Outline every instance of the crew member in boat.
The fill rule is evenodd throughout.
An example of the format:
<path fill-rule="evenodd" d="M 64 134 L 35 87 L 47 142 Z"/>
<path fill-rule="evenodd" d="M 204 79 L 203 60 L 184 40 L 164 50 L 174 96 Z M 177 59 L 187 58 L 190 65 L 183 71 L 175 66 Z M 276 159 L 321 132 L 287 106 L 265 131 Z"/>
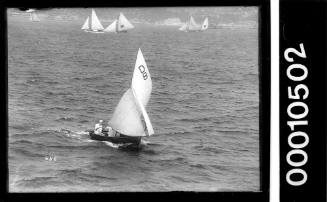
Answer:
<path fill-rule="evenodd" d="M 111 137 L 115 137 L 114 136 L 115 131 L 112 129 L 113 128 L 108 125 L 105 130 L 107 131 L 107 136 Z"/>
<path fill-rule="evenodd" d="M 102 126 L 103 120 L 99 120 L 99 124 L 98 122 L 95 126 L 94 133 L 97 135 L 102 135 L 103 125 Z"/>
<path fill-rule="evenodd" d="M 119 137 L 120 135 L 117 131 L 113 130 L 111 126 L 110 128 L 109 124 L 105 129 L 106 132 L 107 130 L 107 136 L 112 137 Z"/>

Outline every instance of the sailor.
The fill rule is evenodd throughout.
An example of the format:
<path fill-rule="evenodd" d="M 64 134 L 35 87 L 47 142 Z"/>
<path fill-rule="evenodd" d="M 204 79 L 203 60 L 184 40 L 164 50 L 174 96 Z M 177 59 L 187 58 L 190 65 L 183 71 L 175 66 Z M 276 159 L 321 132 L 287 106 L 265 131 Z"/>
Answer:
<path fill-rule="evenodd" d="M 103 120 L 99 120 L 99 123 L 96 124 L 95 127 L 94 133 L 98 135 L 101 135 L 102 134 L 102 130 L 103 126 L 102 127 Z"/>
<path fill-rule="evenodd" d="M 113 137 L 114 135 L 114 131 L 109 125 L 108 127 L 107 125 L 106 130 L 109 132 L 107 133 L 109 137 Z"/>
<path fill-rule="evenodd" d="M 120 133 L 116 131 L 113 132 L 115 137 L 120 137 Z"/>

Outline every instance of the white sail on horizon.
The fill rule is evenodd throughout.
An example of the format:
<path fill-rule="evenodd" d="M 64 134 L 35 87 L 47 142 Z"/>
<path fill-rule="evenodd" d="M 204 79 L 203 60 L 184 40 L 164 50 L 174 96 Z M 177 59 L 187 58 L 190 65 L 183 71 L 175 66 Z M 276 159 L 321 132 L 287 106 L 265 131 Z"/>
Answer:
<path fill-rule="evenodd" d="M 41 21 L 40 20 L 37 15 L 35 11 L 31 12 L 30 13 L 30 21 L 37 22 Z"/>
<path fill-rule="evenodd" d="M 181 31 L 186 31 L 188 24 L 186 23 L 182 25 L 179 29 Z"/>
<path fill-rule="evenodd" d="M 118 18 L 117 27 L 117 32 L 126 31 L 134 28 L 134 27 L 128 20 L 124 15 L 125 14 L 121 13 L 120 14 Z"/>
<path fill-rule="evenodd" d="M 117 20 L 113 20 L 115 21 L 113 22 L 103 31 L 108 32 L 116 32 L 117 22 Z"/>
<path fill-rule="evenodd" d="M 94 10 L 93 8 L 92 10 L 91 19 L 90 23 L 91 22 L 90 28 L 92 29 L 90 30 L 96 31 L 100 31 L 104 29 L 104 28 L 98 18 L 95 11 Z"/>
<path fill-rule="evenodd" d="M 131 87 L 126 91 L 121 99 L 118 104 L 109 123 L 112 128 L 122 134 L 129 136 L 146 136 L 146 135 L 142 119 L 143 116 L 148 136 L 154 134 L 153 128 L 145 108 L 150 98 L 151 93 L 152 89 L 152 82 L 150 74 L 146 64 L 142 53 L 140 49 L 139 49 L 134 69 Z"/>
<path fill-rule="evenodd" d="M 81 29 L 84 30 L 90 29 L 89 28 L 89 17 L 87 17 L 87 18 Z"/>
<path fill-rule="evenodd" d="M 24 12 L 30 13 L 31 12 L 35 12 L 35 9 L 29 9 Z"/>
<path fill-rule="evenodd" d="M 193 31 L 198 30 L 199 30 L 199 29 L 201 26 L 195 22 L 194 18 L 191 16 L 190 15 L 190 20 L 188 26 L 189 24 L 188 29 L 188 30 L 192 30 L 190 31 L 195 30 Z"/>
<path fill-rule="evenodd" d="M 208 29 L 208 18 L 207 16 L 202 24 L 201 30 L 203 31 L 207 29 Z"/>
<path fill-rule="evenodd" d="M 203 31 L 208 29 L 208 18 L 207 16 L 201 25 L 197 23 L 196 22 L 192 16 L 191 15 L 189 21 L 180 27 L 179 30 L 182 31 L 188 32 L 188 31 L 192 32 L 193 31 Z"/>

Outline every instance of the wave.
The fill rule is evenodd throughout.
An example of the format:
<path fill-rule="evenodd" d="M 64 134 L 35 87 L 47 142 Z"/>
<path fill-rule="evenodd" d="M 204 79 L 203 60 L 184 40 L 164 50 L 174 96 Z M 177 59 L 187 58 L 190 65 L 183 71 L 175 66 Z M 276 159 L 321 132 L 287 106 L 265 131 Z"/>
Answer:
<path fill-rule="evenodd" d="M 18 140 L 8 143 L 11 144 L 16 145 L 19 144 L 36 144 L 34 142 L 27 140 Z"/>
<path fill-rule="evenodd" d="M 202 164 L 191 164 L 190 167 L 192 167 L 202 169 L 207 169 L 205 168 L 207 167 Z"/>
<path fill-rule="evenodd" d="M 200 150 L 205 151 L 216 155 L 217 154 L 225 153 L 224 152 L 224 150 L 213 147 L 202 147 L 202 149 Z"/>
<path fill-rule="evenodd" d="M 142 152 L 144 154 L 149 155 L 153 156 L 151 155 L 157 155 L 161 153 L 157 151 L 152 149 L 143 149 Z"/>
<path fill-rule="evenodd" d="M 141 144 L 145 145 L 149 145 L 151 142 L 147 140 L 141 139 Z"/>
<path fill-rule="evenodd" d="M 176 121 L 188 122 L 192 123 L 196 123 L 200 122 L 204 121 L 202 122 L 212 121 L 213 117 L 203 117 L 205 118 L 186 118 L 176 119 Z M 214 118 L 218 118 L 216 117 L 214 117 Z"/>
<path fill-rule="evenodd" d="M 83 182 L 87 181 L 90 182 L 98 182 L 99 180 L 103 181 L 104 180 L 116 180 L 119 178 L 113 177 L 100 176 L 98 175 L 85 173 L 81 168 L 77 168 L 75 169 L 59 170 L 59 171 L 57 175 L 61 177 L 67 178 L 71 180 L 75 180 L 78 179 L 82 181 Z"/>
<path fill-rule="evenodd" d="M 60 117 L 54 120 L 57 121 L 73 121 L 77 118 L 72 117 L 68 117 L 67 116 L 63 117 Z"/>
<path fill-rule="evenodd" d="M 52 85 L 59 84 L 60 84 L 60 83 L 56 81 L 46 80 L 45 79 L 44 83 Z"/>
<path fill-rule="evenodd" d="M 65 111 L 70 110 L 70 108 L 63 106 L 53 106 L 55 107 L 50 107 L 44 110 L 54 110 Z M 52 95 L 54 95 L 56 94 L 52 92 L 48 92 Z M 56 95 L 58 95 L 57 93 Z"/>
<path fill-rule="evenodd" d="M 38 158 L 42 157 L 43 159 L 44 155 L 45 154 L 40 154 L 39 152 L 37 153 L 30 151 L 32 149 L 18 148 L 11 148 L 10 150 L 25 157 L 29 157 Z"/>
<path fill-rule="evenodd" d="M 162 133 L 161 132 L 160 136 L 165 135 L 175 135 L 173 136 L 180 135 L 188 135 L 193 133 L 186 131 L 172 131 L 174 132 Z"/>
<path fill-rule="evenodd" d="M 75 132 L 67 129 L 60 129 L 61 135 L 65 135 L 63 136 L 66 137 L 73 139 L 77 139 L 80 140 L 84 142 L 94 142 L 94 140 L 89 139 L 89 133 L 86 131 L 79 131 Z"/>
<path fill-rule="evenodd" d="M 170 159 L 159 159 L 156 161 L 160 161 L 162 163 L 187 163 L 187 159 L 183 157 L 173 157 Z"/>
<path fill-rule="evenodd" d="M 110 147 L 117 149 L 119 148 L 120 144 L 115 144 L 111 142 L 105 141 L 104 142 L 105 144 Z"/>
<path fill-rule="evenodd" d="M 210 164 L 212 165 L 208 165 L 208 167 L 216 169 L 222 171 L 229 171 L 230 169 L 230 167 L 228 166 L 219 165 L 215 164 Z"/>
<path fill-rule="evenodd" d="M 74 149 L 75 151 L 79 149 L 81 150 L 88 149 L 97 149 L 100 147 L 96 145 L 73 145 L 75 146 L 71 145 L 67 146 L 61 145 L 50 145 L 46 147 L 49 148 L 64 149 L 72 150 L 70 149 Z"/>
<path fill-rule="evenodd" d="M 227 134 L 232 135 L 248 134 L 248 132 L 243 130 L 236 130 L 230 129 L 232 130 L 218 130 L 218 132 Z"/>
<path fill-rule="evenodd" d="M 10 126 L 10 128 L 22 131 L 25 131 L 31 129 L 31 126 L 27 124 L 17 125 L 19 124 L 16 125 L 10 124 L 9 128 Z"/>
<path fill-rule="evenodd" d="M 182 178 L 179 174 L 179 176 L 174 175 L 170 177 L 172 178 L 178 181 L 178 182 L 191 183 L 197 183 L 197 181 L 191 179 L 187 179 L 183 177 Z"/>
<path fill-rule="evenodd" d="M 94 81 L 103 80 L 103 76 L 102 75 L 99 75 L 95 76 L 83 78 L 84 81 Z"/>
<path fill-rule="evenodd" d="M 30 188 L 38 188 L 43 187 L 49 185 L 56 185 L 58 186 L 63 185 L 59 182 L 58 182 L 56 177 L 35 177 L 31 179 L 25 179 L 19 180 L 14 184 L 17 186 L 22 186 Z"/>

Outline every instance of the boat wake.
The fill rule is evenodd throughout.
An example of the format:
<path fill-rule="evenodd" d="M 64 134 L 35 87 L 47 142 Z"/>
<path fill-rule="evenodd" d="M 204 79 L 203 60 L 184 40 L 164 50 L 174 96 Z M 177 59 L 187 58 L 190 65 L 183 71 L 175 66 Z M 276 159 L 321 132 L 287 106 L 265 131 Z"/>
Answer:
<path fill-rule="evenodd" d="M 116 149 L 118 149 L 121 144 L 115 144 L 111 142 L 105 141 L 104 142 L 106 145 Z"/>
<path fill-rule="evenodd" d="M 63 129 L 63 128 L 58 131 L 62 133 L 65 135 L 65 136 L 73 139 L 77 139 L 82 141 L 85 142 L 95 142 L 95 140 L 91 140 L 88 135 L 89 133 L 85 131 L 72 131 L 68 129 Z"/>
<path fill-rule="evenodd" d="M 117 149 L 123 150 L 126 151 L 139 151 L 143 149 L 150 143 L 149 141 L 141 140 L 141 143 L 139 144 L 127 143 L 123 143 L 117 144 L 107 141 L 103 141 L 105 144 L 106 145 L 112 148 Z"/>
<path fill-rule="evenodd" d="M 141 139 L 141 140 L 140 144 L 143 145 L 149 145 L 151 142 L 147 140 Z"/>

